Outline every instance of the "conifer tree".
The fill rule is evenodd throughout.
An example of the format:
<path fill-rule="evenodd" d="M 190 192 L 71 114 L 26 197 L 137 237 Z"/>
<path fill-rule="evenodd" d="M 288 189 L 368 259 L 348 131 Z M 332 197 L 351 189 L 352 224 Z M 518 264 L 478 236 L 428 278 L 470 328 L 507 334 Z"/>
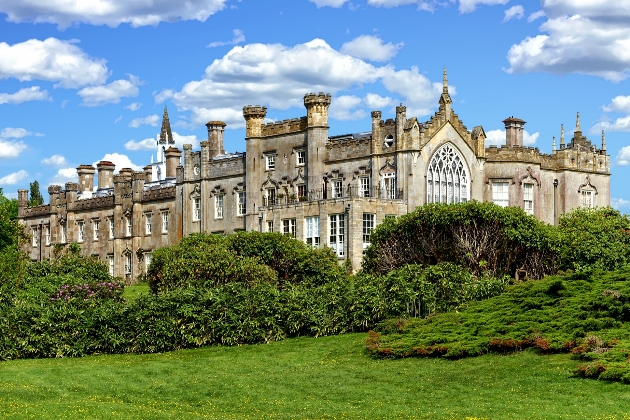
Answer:
<path fill-rule="evenodd" d="M 43 204 L 44 200 L 40 192 L 39 185 L 38 181 L 36 179 L 34 182 L 30 183 L 30 195 L 29 206 L 39 206 Z"/>

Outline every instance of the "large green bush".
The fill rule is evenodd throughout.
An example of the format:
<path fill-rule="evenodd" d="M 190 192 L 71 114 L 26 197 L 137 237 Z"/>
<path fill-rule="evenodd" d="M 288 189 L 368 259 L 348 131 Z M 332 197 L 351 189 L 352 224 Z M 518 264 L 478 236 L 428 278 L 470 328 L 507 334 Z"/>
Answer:
<path fill-rule="evenodd" d="M 610 207 L 591 209 L 577 209 L 560 217 L 558 230 L 561 247 L 561 268 L 579 271 L 593 269 L 614 270 L 630 262 L 630 217 Z"/>
<path fill-rule="evenodd" d="M 491 203 L 473 202 L 453 204 L 431 204 L 419 207 L 415 211 L 397 218 L 388 218 L 371 233 L 371 243 L 364 255 L 363 268 L 366 272 L 384 274 L 408 264 L 434 265 L 443 262 L 449 262 L 469 268 L 476 275 L 488 274 L 495 277 L 509 276 L 519 278 L 527 277 L 537 279 L 556 271 L 558 260 L 559 248 L 554 228 L 539 221 L 533 216 L 526 215 L 521 208 L 513 207 L 504 208 Z"/>

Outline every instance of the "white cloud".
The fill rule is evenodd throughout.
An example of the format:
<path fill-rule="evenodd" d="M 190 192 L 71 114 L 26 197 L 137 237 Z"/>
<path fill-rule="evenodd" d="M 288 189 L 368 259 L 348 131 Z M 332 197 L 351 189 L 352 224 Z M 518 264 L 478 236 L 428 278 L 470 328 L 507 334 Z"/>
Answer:
<path fill-rule="evenodd" d="M 225 42 L 219 41 L 212 42 L 206 46 L 208 47 L 206 48 L 212 48 L 221 46 L 232 45 L 236 45 L 245 41 L 245 36 L 243 31 L 239 29 L 234 29 L 233 32 L 233 39 L 230 41 Z"/>
<path fill-rule="evenodd" d="M 532 22 L 538 19 L 546 16 L 546 12 L 545 14 L 544 10 L 539 10 L 535 12 L 534 12 L 529 15 L 527 20 L 528 22 Z"/>
<path fill-rule="evenodd" d="M 395 101 L 389 97 L 383 97 L 377 94 L 373 93 L 368 93 L 363 100 L 367 107 L 372 110 L 379 110 L 386 107 L 395 105 Z"/>
<path fill-rule="evenodd" d="M 121 169 L 126 168 L 130 168 L 134 170 L 134 171 L 138 171 L 142 170 L 142 167 L 131 162 L 130 158 L 126 155 L 117 153 L 111 153 L 105 155 L 97 161 L 93 163 L 94 167 L 98 162 L 103 161 L 108 161 L 114 163 L 116 169 L 115 173 L 118 173 Z"/>
<path fill-rule="evenodd" d="M 630 115 L 615 119 L 613 122 L 605 121 L 595 124 L 590 130 L 590 134 L 596 134 L 601 133 L 602 130 L 609 131 L 630 132 Z"/>
<path fill-rule="evenodd" d="M 614 163 L 619 166 L 630 166 L 630 146 L 624 146 L 618 153 L 615 159 Z"/>
<path fill-rule="evenodd" d="M 27 129 L 21 128 L 7 127 L 0 131 L 0 139 L 7 139 L 12 138 L 16 139 L 34 135 L 35 136 L 40 137 L 44 135 L 40 133 L 35 133 L 25 130 Z"/>
<path fill-rule="evenodd" d="M 106 85 L 85 87 L 77 92 L 77 93 L 82 99 L 81 105 L 93 107 L 108 104 L 115 104 L 119 103 L 122 97 L 138 97 L 139 91 L 138 85 L 143 85 L 139 78 L 130 74 L 128 76 L 130 80 L 116 80 Z"/>
<path fill-rule="evenodd" d="M 123 117 L 121 116 L 117 117 L 114 121 L 114 124 L 116 124 L 121 121 L 122 121 Z"/>
<path fill-rule="evenodd" d="M 603 107 L 604 112 L 622 112 L 630 114 L 630 96 L 617 96 L 612 99 L 611 104 Z"/>
<path fill-rule="evenodd" d="M 340 52 L 354 57 L 380 62 L 388 61 L 397 55 L 398 50 L 404 46 L 403 41 L 397 44 L 389 43 L 385 44 L 381 38 L 371 35 L 362 35 L 342 45 Z"/>
<path fill-rule="evenodd" d="M 153 91 L 154 100 L 155 104 L 163 103 L 167 100 L 172 98 L 175 92 L 173 90 L 169 89 L 165 89 L 158 93 Z"/>
<path fill-rule="evenodd" d="M 342 7 L 345 3 L 349 1 L 350 0 L 308 0 L 311 2 L 315 4 L 318 8 L 325 7 L 331 7 L 338 8 Z"/>
<path fill-rule="evenodd" d="M 509 21 L 512 19 L 521 19 L 524 17 L 525 13 L 524 7 L 521 5 L 516 5 L 511 7 L 504 12 L 504 17 L 503 21 L 504 23 Z"/>
<path fill-rule="evenodd" d="M 12 173 L 1 178 L 0 179 L 0 185 L 14 185 L 19 182 L 28 177 L 28 173 L 24 170 L 20 170 L 20 171 L 13 173 Z"/>
<path fill-rule="evenodd" d="M 125 107 L 127 109 L 132 111 L 136 111 L 140 109 L 142 107 L 142 103 L 137 102 L 133 102 Z"/>
<path fill-rule="evenodd" d="M 185 1 L 175 0 L 148 1 L 140 0 L 30 0 L 26 1 L 0 0 L 0 13 L 6 13 L 8 22 L 21 22 L 52 23 L 63 29 L 75 23 L 86 23 L 96 25 L 104 25 L 115 27 L 123 23 L 127 23 L 134 27 L 151 25 L 155 26 L 162 22 L 170 22 L 193 20 L 204 22 L 208 17 L 225 8 L 227 0 L 189 0 Z"/>
<path fill-rule="evenodd" d="M 58 170 L 57 174 L 54 175 L 49 181 L 49 185 L 57 184 L 58 185 L 63 185 L 68 182 L 78 182 L 78 176 L 75 168 L 64 168 Z"/>
<path fill-rule="evenodd" d="M 33 39 L 20 43 L 10 45 L 5 42 L 0 42 L 0 79 L 13 78 L 23 81 L 40 80 L 55 82 L 55 87 L 76 88 L 87 85 L 101 84 L 105 82 L 110 73 L 105 64 L 105 60 L 91 58 L 76 45 L 78 40 L 64 41 L 52 37 L 42 41 Z M 0 0 L 0 11 L 2 3 L 7 0 Z M 14 2 L 7 3 L 20 4 Z"/>
<path fill-rule="evenodd" d="M 433 12 L 439 7 L 447 7 L 456 1 L 450 0 L 446 1 L 442 0 L 367 0 L 367 4 L 376 7 L 382 7 L 389 8 L 408 5 L 416 5 L 418 10 Z M 473 12 L 476 10 L 479 5 L 505 5 L 510 0 L 459 0 L 459 4 L 458 9 L 461 14 Z"/>
<path fill-rule="evenodd" d="M 496 129 L 498 130 L 486 131 L 486 139 L 485 143 L 486 147 L 493 145 L 500 146 L 506 144 L 506 134 L 505 130 Z M 539 137 L 540 133 L 538 132 L 531 134 L 525 130 L 523 130 L 523 146 L 534 146 L 536 142 Z"/>
<path fill-rule="evenodd" d="M 442 89 L 441 83 L 433 83 L 415 67 L 398 71 L 391 65 L 377 67 L 367 62 L 335 50 L 319 38 L 309 42 L 289 47 L 278 44 L 252 44 L 234 47 L 224 56 L 207 67 L 203 79 L 185 84 L 181 90 L 173 94 L 173 101 L 180 111 L 191 111 L 191 124 L 201 125 L 210 120 L 220 120 L 226 122 L 229 128 L 243 127 L 242 107 L 248 104 L 259 104 L 282 110 L 292 107 L 303 107 L 302 97 L 308 92 L 326 92 L 336 96 L 341 91 L 381 82 L 389 92 L 400 96 L 400 102 L 404 102 L 410 114 L 420 116 L 429 114 L 437 105 Z M 455 87 L 450 86 L 451 95 L 456 94 Z"/>
<path fill-rule="evenodd" d="M 46 158 L 41 161 L 41 163 L 47 166 L 54 166 L 59 167 L 67 165 L 68 163 L 65 157 L 61 155 L 54 155 L 49 158 Z"/>
<path fill-rule="evenodd" d="M 131 140 L 126 142 L 124 146 L 126 150 L 135 151 L 152 151 L 156 150 L 157 146 L 157 139 L 152 138 L 148 138 L 140 141 Z M 200 141 L 195 135 L 180 135 L 179 133 L 172 131 L 173 139 L 175 142 L 175 146 L 181 150 L 183 150 L 183 144 L 189 144 L 193 145 L 193 148 L 198 148 Z"/>
<path fill-rule="evenodd" d="M 0 93 L 0 104 L 20 104 L 25 102 L 34 101 L 39 101 L 52 100 L 47 90 L 43 90 L 38 86 L 33 86 L 29 88 L 23 88 L 16 92 L 12 94 L 4 93 Z"/>
<path fill-rule="evenodd" d="M 0 159 L 10 159 L 17 158 L 23 151 L 27 149 L 27 145 L 20 141 L 5 141 L 0 138 Z"/>
<path fill-rule="evenodd" d="M 362 105 L 362 99 L 356 96 L 350 95 L 345 95 L 334 98 L 331 104 L 329 112 L 331 117 L 338 120 L 355 120 L 364 118 L 367 115 L 365 110 L 361 109 L 354 109 L 361 105 Z"/>
<path fill-rule="evenodd" d="M 158 115 L 154 114 L 150 115 L 143 118 L 137 118 L 133 119 L 129 124 L 129 127 L 136 128 L 141 127 L 139 126 L 144 125 L 157 126 L 158 124 L 159 119 Z"/>
<path fill-rule="evenodd" d="M 611 198 L 611 206 L 614 208 L 618 210 L 622 210 L 624 208 L 630 208 L 630 201 L 620 198 Z"/>

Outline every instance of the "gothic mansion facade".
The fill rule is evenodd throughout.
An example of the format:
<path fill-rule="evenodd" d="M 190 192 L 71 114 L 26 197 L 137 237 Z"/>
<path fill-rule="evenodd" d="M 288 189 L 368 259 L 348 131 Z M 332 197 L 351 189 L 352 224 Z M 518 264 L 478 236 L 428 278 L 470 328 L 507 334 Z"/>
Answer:
<path fill-rule="evenodd" d="M 371 230 L 387 217 L 405 214 L 422 205 L 435 202 L 454 203 L 470 200 L 491 201 L 503 206 L 518 206 L 547 223 L 555 223 L 559 215 L 579 206 L 605 206 L 610 204 L 610 160 L 603 135 L 601 148 L 597 148 L 580 131 L 579 116 L 573 138 L 565 144 L 563 131 L 557 151 L 554 139 L 553 154 L 543 154 L 537 148 L 523 147 L 523 120 L 512 118 L 505 119 L 507 145 L 485 147 L 486 134 L 480 125 L 468 130 L 453 111 L 445 74 L 439 109 L 426 123 L 407 117 L 405 106 L 397 106 L 395 119 L 382 120 L 380 111 L 373 111 L 371 131 L 355 134 L 330 136 L 328 122 L 329 94 L 307 94 L 304 99 L 307 115 L 301 118 L 265 124 L 266 107 L 246 106 L 243 110 L 246 126 L 246 153 L 225 153 L 223 142 L 225 124 L 217 121 L 207 123 L 208 140 L 201 142 L 201 151 L 193 151 L 191 145 L 184 145 L 183 152 L 175 148 L 166 111 L 157 143 L 158 159 L 139 173 L 125 167 L 114 176 L 114 164 L 102 161 L 95 166 L 83 165 L 77 168 L 79 182 L 49 187 L 50 201 L 48 205 L 28 207 L 28 191 L 19 190 L 19 220 L 33 237 L 26 247 L 32 261 L 51 258 L 55 244 L 79 243 L 83 254 L 96 256 L 108 263 L 112 274 L 132 281 L 145 270 L 155 249 L 175 244 L 183 237 L 195 232 L 228 234 L 240 230 L 274 231 L 289 234 L 314 246 L 330 246 L 341 260 L 349 259 L 355 269 L 360 268 L 363 250 L 370 242 Z M 96 172 L 98 179 L 96 189 L 93 180 Z"/>

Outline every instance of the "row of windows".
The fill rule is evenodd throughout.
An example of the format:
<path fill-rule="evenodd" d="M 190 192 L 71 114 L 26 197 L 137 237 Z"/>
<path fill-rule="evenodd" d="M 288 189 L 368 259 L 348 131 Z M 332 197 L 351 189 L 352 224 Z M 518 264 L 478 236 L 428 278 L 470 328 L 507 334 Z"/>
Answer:
<path fill-rule="evenodd" d="M 492 199 L 494 203 L 503 207 L 507 207 L 509 204 L 509 182 L 492 182 Z M 532 215 L 534 214 L 534 184 L 530 183 L 523 183 L 523 208 L 526 213 Z M 593 194 L 594 192 L 590 190 L 581 190 L 581 207 L 592 208 L 594 205 Z"/>
<path fill-rule="evenodd" d="M 224 215 L 225 195 L 223 194 L 214 195 L 214 215 L 215 219 L 223 219 Z M 238 192 L 236 196 L 237 201 L 236 212 L 236 216 L 244 216 L 246 213 L 246 192 Z M 192 207 L 193 221 L 197 221 L 201 220 L 201 197 L 195 197 L 192 201 Z"/>
<path fill-rule="evenodd" d="M 265 169 L 269 171 L 270 170 L 275 170 L 275 165 L 276 153 L 269 153 L 265 155 Z M 296 151 L 296 166 L 304 166 L 306 162 L 306 152 L 302 150 L 298 150 L 300 151 Z"/>
<path fill-rule="evenodd" d="M 125 266 L 124 264 L 124 275 L 132 275 L 132 266 L 133 260 L 131 252 L 124 255 Z M 112 276 L 116 275 L 115 270 L 114 255 L 107 255 L 107 261 L 109 269 L 109 274 Z M 152 256 L 151 252 L 145 252 L 144 255 L 144 264 L 143 268 L 145 273 L 150 265 Z"/>

